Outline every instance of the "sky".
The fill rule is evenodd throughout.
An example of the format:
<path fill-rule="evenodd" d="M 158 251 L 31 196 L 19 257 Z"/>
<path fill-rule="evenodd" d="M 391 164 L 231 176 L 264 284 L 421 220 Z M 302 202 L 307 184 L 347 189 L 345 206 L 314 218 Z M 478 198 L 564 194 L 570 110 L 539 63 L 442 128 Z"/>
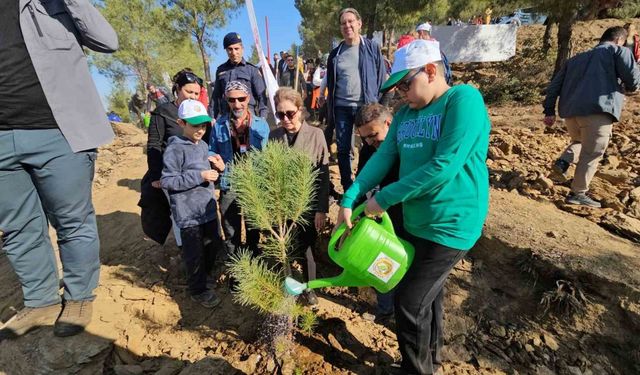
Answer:
<path fill-rule="evenodd" d="M 292 43 L 301 44 L 301 40 L 298 31 L 298 27 L 301 21 L 301 17 L 292 0 L 254 0 L 253 2 L 264 51 L 267 54 L 265 23 L 265 16 L 268 17 L 271 53 L 282 50 L 289 50 Z M 251 47 L 254 43 L 246 7 L 245 5 L 229 20 L 227 26 L 216 31 L 215 36 L 219 48 L 210 52 L 211 75 L 215 75 L 216 67 L 227 60 L 227 56 L 222 46 L 222 38 L 229 32 L 235 32 L 239 33 L 244 43 L 245 53 L 245 58 L 249 58 Z M 110 93 L 111 87 L 110 80 L 93 70 L 93 77 L 106 108 L 106 97 Z"/>

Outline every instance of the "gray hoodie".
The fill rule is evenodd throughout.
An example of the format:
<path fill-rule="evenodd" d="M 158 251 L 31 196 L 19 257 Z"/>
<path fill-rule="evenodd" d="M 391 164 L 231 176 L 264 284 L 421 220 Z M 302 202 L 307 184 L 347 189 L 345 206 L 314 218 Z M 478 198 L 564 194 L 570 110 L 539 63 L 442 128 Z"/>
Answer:
<path fill-rule="evenodd" d="M 216 220 L 216 202 L 214 198 L 214 184 L 205 181 L 201 175 L 202 170 L 210 170 L 210 164 L 208 160 L 208 147 L 205 141 L 201 141 L 196 144 L 187 138 L 180 136 L 174 136 L 168 139 L 168 144 L 163 156 L 164 167 L 160 181 L 162 188 L 168 190 L 171 209 L 175 222 L 179 228 L 195 226 Z"/>

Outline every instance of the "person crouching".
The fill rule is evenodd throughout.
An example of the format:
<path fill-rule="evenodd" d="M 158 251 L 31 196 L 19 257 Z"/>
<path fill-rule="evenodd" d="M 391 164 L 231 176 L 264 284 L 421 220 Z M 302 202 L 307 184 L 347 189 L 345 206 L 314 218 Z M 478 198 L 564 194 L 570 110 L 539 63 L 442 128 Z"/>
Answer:
<path fill-rule="evenodd" d="M 192 300 L 207 308 L 213 308 L 219 304 L 220 300 L 213 291 L 207 288 L 207 275 L 213 266 L 217 249 L 221 243 L 217 232 L 216 213 L 217 208 L 214 196 L 214 183 L 218 176 L 218 172 L 211 169 L 208 157 L 208 146 L 202 139 L 209 124 L 212 120 L 203 104 L 197 100 L 187 99 L 180 104 L 177 123 L 183 130 L 182 136 L 174 136 L 170 138 L 163 159 L 164 166 L 160 182 L 162 188 L 168 191 L 172 214 L 180 231 L 182 242 L 182 256 L 185 264 L 188 288 Z"/>

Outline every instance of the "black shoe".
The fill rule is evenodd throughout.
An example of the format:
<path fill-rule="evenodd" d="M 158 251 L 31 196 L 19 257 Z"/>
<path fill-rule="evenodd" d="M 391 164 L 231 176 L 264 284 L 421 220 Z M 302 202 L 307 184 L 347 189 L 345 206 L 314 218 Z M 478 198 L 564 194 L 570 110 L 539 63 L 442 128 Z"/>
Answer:
<path fill-rule="evenodd" d="M 195 302 L 200 303 L 203 307 L 207 308 L 212 309 L 219 305 L 221 301 L 214 292 L 210 290 L 206 290 L 206 291 L 200 294 L 195 295 L 191 295 L 191 299 Z"/>
<path fill-rule="evenodd" d="M 570 193 L 567 197 L 565 201 L 568 204 L 577 205 L 581 205 L 596 208 L 601 208 L 601 203 L 589 197 L 584 193 L 577 193 L 579 194 Z"/>
<path fill-rule="evenodd" d="M 557 159 L 554 163 L 553 167 L 554 171 L 566 177 L 566 173 L 569 168 L 570 164 L 570 163 L 562 159 Z"/>

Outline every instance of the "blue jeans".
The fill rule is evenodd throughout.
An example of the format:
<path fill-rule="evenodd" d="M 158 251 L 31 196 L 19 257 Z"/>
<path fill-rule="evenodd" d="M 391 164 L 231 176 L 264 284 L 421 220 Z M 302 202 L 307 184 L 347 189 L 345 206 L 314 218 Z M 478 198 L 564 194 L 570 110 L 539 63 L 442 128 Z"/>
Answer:
<path fill-rule="evenodd" d="M 95 150 L 73 153 L 59 129 L 40 130 L 0 130 L 0 185 L 2 189 L 0 196 L 0 229 L 3 233 L 3 248 L 21 283 L 24 297 L 24 305 L 28 307 L 40 307 L 60 303 L 59 278 L 54 252 L 48 233 L 48 221 L 55 227 L 63 270 L 64 299 L 69 301 L 90 300 L 94 299 L 93 290 L 97 287 L 100 269 L 99 252 L 99 241 L 95 214 L 91 199 L 91 193 L 96 155 Z"/>
<path fill-rule="evenodd" d="M 348 107 L 336 106 L 334 110 L 335 127 L 338 156 L 338 163 L 342 187 L 345 192 L 350 187 L 353 182 L 352 177 L 353 143 L 353 129 L 355 116 L 359 109 L 359 107 Z"/>

